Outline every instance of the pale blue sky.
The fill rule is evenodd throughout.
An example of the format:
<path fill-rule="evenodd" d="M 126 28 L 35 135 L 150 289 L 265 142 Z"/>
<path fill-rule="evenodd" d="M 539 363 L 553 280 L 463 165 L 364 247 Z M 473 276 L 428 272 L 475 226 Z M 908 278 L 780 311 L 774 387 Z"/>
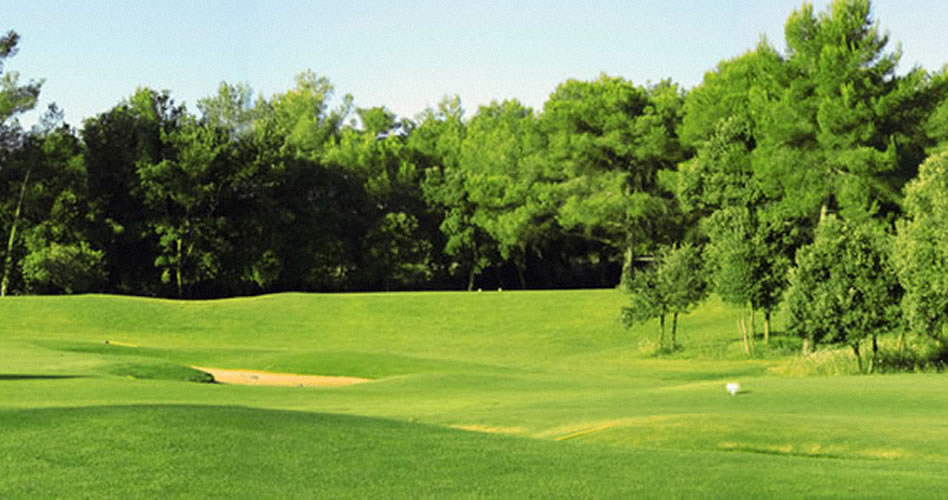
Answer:
<path fill-rule="evenodd" d="M 292 88 L 294 75 L 307 69 L 328 77 L 336 86 L 337 95 L 352 93 L 358 107 L 384 105 L 409 118 L 448 95 L 459 94 L 469 115 L 493 99 L 515 98 L 538 109 L 557 84 L 569 78 L 592 79 L 602 72 L 644 83 L 669 77 L 691 88 L 721 59 L 733 57 L 753 47 L 762 34 L 782 51 L 784 21 L 800 0 L 626 0 L 600 1 L 508 0 L 486 1 L 419 0 L 415 1 L 324 0 L 302 1 L 276 0 L 0 0 L 0 30 L 14 29 L 22 35 L 20 52 L 7 66 L 28 78 L 46 78 L 40 108 L 55 100 L 65 110 L 67 122 L 78 126 L 83 118 L 108 110 L 140 86 L 171 90 L 173 98 L 194 110 L 196 99 L 214 93 L 220 81 L 247 83 L 266 96 Z M 941 0 L 875 0 L 875 17 L 904 48 L 903 70 L 917 64 L 932 70 L 948 62 L 948 6 Z M 813 2 L 819 11 L 828 3 L 824 0 Z"/>

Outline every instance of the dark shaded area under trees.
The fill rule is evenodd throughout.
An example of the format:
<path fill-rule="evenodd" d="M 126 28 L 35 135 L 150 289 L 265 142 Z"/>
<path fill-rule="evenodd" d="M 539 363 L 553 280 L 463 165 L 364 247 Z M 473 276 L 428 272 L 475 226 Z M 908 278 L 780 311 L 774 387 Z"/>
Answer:
<path fill-rule="evenodd" d="M 400 118 L 384 108 L 358 109 L 348 94 L 334 107 L 331 81 L 310 71 L 297 76 L 294 88 L 270 97 L 254 96 L 248 85 L 222 83 L 215 94 L 199 101 L 194 112 L 174 102 L 169 92 L 144 88 L 76 128 L 63 123 L 61 111 L 52 106 L 33 130 L 23 130 L 16 117 L 35 106 L 43 81 L 22 82 L 14 71 L 2 75 L 0 94 L 0 220 L 1 294 L 103 292 L 190 299 L 287 291 L 613 287 L 623 279 L 633 301 L 624 316 L 630 323 L 673 314 L 671 349 L 678 317 L 710 292 L 743 309 L 740 322 L 748 355 L 755 351 L 755 311 L 764 312 L 763 343 L 769 343 L 772 313 L 788 298 L 791 333 L 814 343 L 847 343 L 858 353 L 864 340 L 897 332 L 901 349 L 908 331 L 945 348 L 948 319 L 944 247 L 948 244 L 948 218 L 931 216 L 945 211 L 944 146 L 948 141 L 948 70 L 895 72 L 900 55 L 873 17 L 868 0 L 838 0 L 819 14 L 806 4 L 788 16 L 784 52 L 763 41 L 742 55 L 720 62 L 696 88 L 685 90 L 669 80 L 643 86 L 605 74 L 592 81 L 569 80 L 558 85 L 539 111 L 510 100 L 483 106 L 468 118 L 458 98 L 448 98 L 413 119 Z M 12 31 L 0 38 L 0 67 L 17 52 L 18 36 Z"/>

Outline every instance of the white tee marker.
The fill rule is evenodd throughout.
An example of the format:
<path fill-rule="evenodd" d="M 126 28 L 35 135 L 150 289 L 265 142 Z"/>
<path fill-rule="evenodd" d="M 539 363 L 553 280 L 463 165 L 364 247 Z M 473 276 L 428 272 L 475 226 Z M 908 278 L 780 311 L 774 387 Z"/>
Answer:
<path fill-rule="evenodd" d="M 731 382 L 733 383 L 727 383 L 726 388 L 727 392 L 732 396 L 735 396 L 740 390 L 740 384 L 735 382 Z"/>

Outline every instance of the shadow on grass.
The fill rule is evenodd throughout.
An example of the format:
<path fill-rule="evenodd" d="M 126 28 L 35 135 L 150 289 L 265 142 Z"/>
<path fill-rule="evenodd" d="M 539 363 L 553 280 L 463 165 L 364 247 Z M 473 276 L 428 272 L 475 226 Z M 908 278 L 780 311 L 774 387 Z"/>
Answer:
<path fill-rule="evenodd" d="M 52 375 L 30 374 L 0 374 L 0 381 L 12 381 L 35 380 L 54 380 L 67 379 L 84 378 L 83 376 L 73 375 Z"/>
<path fill-rule="evenodd" d="M 721 448 L 714 451 L 729 452 L 750 453 L 755 454 L 775 456 L 798 457 L 816 459 L 847 460 L 883 460 L 879 458 L 867 457 L 858 456 L 860 457 L 835 454 L 786 451 L 747 446 L 739 446 L 735 447 Z"/>

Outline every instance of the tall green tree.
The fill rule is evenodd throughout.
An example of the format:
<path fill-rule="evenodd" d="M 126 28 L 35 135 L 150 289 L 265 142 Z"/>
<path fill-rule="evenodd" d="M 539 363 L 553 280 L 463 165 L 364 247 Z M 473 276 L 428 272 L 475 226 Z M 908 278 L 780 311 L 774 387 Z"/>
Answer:
<path fill-rule="evenodd" d="M 751 149 L 756 141 L 757 123 L 767 102 L 783 89 L 787 70 L 784 59 L 765 38 L 752 49 L 736 57 L 723 60 L 711 71 L 706 72 L 701 83 L 688 91 L 683 104 L 683 115 L 680 131 L 681 142 L 689 147 L 698 148 L 715 134 L 722 121 L 732 121 L 746 127 L 744 145 Z"/>
<path fill-rule="evenodd" d="M 256 293 L 268 290 L 280 283 L 285 255 L 280 251 L 284 228 L 276 222 L 286 219 L 278 187 L 285 184 L 286 169 L 285 138 L 276 132 L 279 128 L 272 103 L 261 97 L 255 99 L 250 85 L 221 82 L 215 94 L 199 99 L 197 105 L 200 112 L 199 125 L 214 132 L 206 134 L 221 149 L 214 162 L 220 177 L 221 191 L 216 195 L 214 232 L 217 236 L 209 241 L 216 241 L 216 277 L 212 286 L 214 294 Z"/>
<path fill-rule="evenodd" d="M 549 179 L 554 179 L 547 188 L 536 185 L 539 195 L 554 199 L 557 223 L 569 233 L 606 246 L 623 259 L 625 273 L 630 270 L 634 256 L 648 255 L 659 243 L 674 241 L 679 237 L 680 223 L 670 196 L 658 183 L 658 172 L 673 167 L 687 155 L 677 139 L 677 128 L 681 118 L 682 93 L 674 83 L 666 82 L 647 88 L 639 87 L 623 79 L 603 75 L 591 82 L 570 80 L 558 86 L 546 102 L 539 119 L 541 129 L 547 137 Z"/>
<path fill-rule="evenodd" d="M 836 343 L 849 345 L 856 356 L 860 370 L 872 372 L 880 335 L 895 331 L 901 326 L 901 312 L 899 304 L 903 293 L 890 257 L 889 240 L 880 226 L 870 222 L 850 222 L 829 214 L 820 224 L 814 242 L 799 251 L 788 294 L 789 330 L 804 339 L 804 349 L 819 343 Z M 871 354 L 865 366 L 861 346 L 865 340 L 871 340 Z"/>
<path fill-rule="evenodd" d="M 635 273 L 625 281 L 625 288 L 630 297 L 630 305 L 623 308 L 622 318 L 626 326 L 658 318 L 660 326 L 660 349 L 678 349 L 677 334 L 678 315 L 685 313 L 706 298 L 708 289 L 702 270 L 703 266 L 700 249 L 686 244 L 677 247 L 665 246 L 660 248 L 653 263 Z M 669 347 L 665 344 L 665 319 L 668 314 L 672 314 L 672 326 Z"/>
<path fill-rule="evenodd" d="M 944 346 L 948 343 L 948 221 L 948 152 L 940 152 L 927 159 L 919 169 L 918 177 L 910 182 L 905 189 L 905 216 L 898 224 L 898 234 L 895 241 L 893 258 L 901 284 L 905 290 L 902 307 L 910 328 L 923 337 L 932 339 Z"/>
<path fill-rule="evenodd" d="M 24 290 L 33 293 L 77 293 L 101 290 L 105 280 L 102 250 L 93 247 L 88 238 L 93 222 L 88 209 L 88 191 L 81 145 L 73 129 L 62 123 L 63 114 L 54 104 L 31 131 L 22 150 L 33 169 L 33 177 L 23 218 L 31 223 L 24 233 L 24 253 L 20 267 Z"/>
<path fill-rule="evenodd" d="M 355 282 L 359 271 L 360 238 L 368 233 L 371 223 L 365 211 L 368 204 L 362 183 L 349 172 L 333 167 L 327 159 L 327 155 L 341 136 L 345 120 L 351 112 L 351 98 L 347 97 L 339 108 L 330 109 L 328 101 L 334 89 L 327 79 L 308 72 L 298 76 L 295 88 L 266 100 L 260 98 L 255 105 L 249 174 L 259 188 L 248 191 L 257 193 L 253 203 L 257 208 L 253 217 L 257 240 L 263 244 L 248 272 L 257 283 L 269 283 L 271 289 L 327 291 L 347 289 L 347 284 Z"/>
<path fill-rule="evenodd" d="M 924 135 L 925 118 L 933 106 L 927 94 L 926 75 L 919 68 L 901 76 L 895 73 L 901 52 L 887 50 L 889 38 L 873 18 L 869 0 L 836 0 L 823 12 L 815 14 L 812 5 L 805 4 L 788 18 L 785 29 L 787 46 L 783 90 L 763 103 L 759 119 L 758 145 L 754 153 L 755 168 L 767 182 L 765 189 L 776 193 L 787 208 L 814 221 L 834 210 L 852 220 L 897 214 L 900 188 L 912 176 L 922 158 L 923 145 L 917 143 Z"/>
<path fill-rule="evenodd" d="M 15 31 L 11 30 L 0 36 L 0 147 L 5 150 L 16 144 L 22 131 L 16 116 L 34 108 L 43 84 L 43 80 L 32 80 L 26 83 L 21 83 L 19 71 L 3 70 L 9 59 L 18 53 L 19 36 Z"/>
<path fill-rule="evenodd" d="M 318 161 L 323 153 L 325 145 L 336 138 L 352 111 L 352 97 L 348 95 L 344 96 L 342 105 L 335 109 L 330 109 L 329 104 L 334 92 L 334 87 L 327 77 L 317 75 L 310 70 L 297 75 L 295 88 L 274 96 L 268 102 L 260 103 L 270 110 L 265 115 L 275 129 L 274 133 L 284 141 L 280 146 L 280 153 L 291 156 L 301 157 Z"/>
<path fill-rule="evenodd" d="M 687 95 L 685 103 L 686 114 L 682 126 L 683 139 L 697 148 L 697 155 L 682 163 L 672 180 L 675 184 L 677 197 L 686 216 L 698 220 L 703 237 L 707 238 L 709 277 L 714 289 L 725 301 L 741 306 L 740 328 L 748 355 L 754 346 L 754 310 L 764 310 L 764 343 L 769 341 L 771 317 L 787 286 L 786 276 L 796 249 L 806 238 L 805 227 L 782 209 L 778 193 L 766 189 L 768 183 L 753 161 L 760 131 L 758 114 L 762 103 L 779 91 L 782 59 L 766 42 L 761 42 L 756 49 L 737 58 L 720 63 L 715 70 L 706 74 L 703 83 Z"/>
<path fill-rule="evenodd" d="M 852 221 L 876 217 L 894 217 L 899 211 L 899 188 L 911 175 L 932 141 L 924 129 L 931 111 L 944 94 L 941 83 L 917 69 L 899 77 L 894 71 L 900 53 L 886 51 L 888 37 L 873 19 L 868 1 L 838 0 L 818 15 L 806 4 L 791 15 L 786 24 L 787 53 L 782 57 L 763 40 L 753 51 L 721 63 L 686 99 L 682 139 L 699 149 L 695 158 L 681 166 L 676 179 L 678 196 L 688 214 L 704 219 L 702 226 L 710 241 L 712 272 L 719 293 L 752 308 L 765 310 L 765 339 L 771 312 L 779 303 L 794 253 L 811 235 L 819 219 L 836 210 Z"/>
<path fill-rule="evenodd" d="M 138 89 L 133 95 L 108 111 L 86 120 L 80 132 L 83 145 L 91 212 L 97 222 L 91 236 L 93 246 L 105 252 L 105 263 L 109 289 L 116 292 L 155 295 L 160 293 L 160 271 L 153 265 L 159 254 L 158 242 L 150 226 L 151 214 L 147 211 L 139 166 L 158 164 L 174 157 L 174 146 L 167 140 L 179 126 L 185 108 L 176 105 L 168 92 L 161 92 L 150 89 Z"/>
<path fill-rule="evenodd" d="M 743 337 L 745 353 L 749 355 L 754 349 L 754 312 L 752 306 L 748 322 L 747 305 L 752 301 L 759 262 L 755 258 L 758 253 L 754 245 L 754 226 L 752 212 L 746 208 L 733 206 L 717 210 L 703 222 L 704 230 L 709 236 L 706 252 L 707 266 L 705 270 L 715 292 L 727 303 L 742 307 L 738 326 Z"/>
<path fill-rule="evenodd" d="M 154 263 L 161 271 L 162 283 L 172 283 L 179 298 L 188 296 L 188 287 L 195 283 L 215 278 L 221 270 L 220 255 L 225 254 L 230 243 L 225 235 L 229 221 L 227 215 L 221 211 L 224 198 L 233 192 L 233 172 L 229 154 L 231 144 L 224 128 L 202 124 L 191 116 L 184 116 L 178 127 L 163 138 L 174 151 L 157 163 L 140 162 L 137 166 L 145 203 L 151 212 L 149 224 L 158 239 L 159 253 Z"/>
<path fill-rule="evenodd" d="M 31 81 L 21 85 L 19 72 L 3 70 L 7 59 L 17 54 L 19 39 L 19 35 L 11 30 L 0 37 L 0 175 L 7 178 L 14 174 L 10 170 L 9 159 L 11 152 L 19 146 L 23 133 L 16 116 L 34 108 L 44 81 Z M 29 185 L 32 172 L 32 162 L 16 175 L 19 179 L 17 193 L 11 198 L 16 200 L 14 206 L 3 212 L 13 215 L 8 221 L 2 221 L 7 235 L 3 257 L 2 276 L 0 276 L 0 297 L 7 294 L 14 266 L 14 252 L 17 239 L 24 198 Z"/>
<path fill-rule="evenodd" d="M 12 176 L 12 184 L 19 193 L 8 200 L 18 207 L 16 239 L 11 244 L 9 268 L 6 272 L 8 290 L 57 293 L 62 291 L 73 292 L 88 291 L 101 284 L 97 278 L 101 254 L 86 243 L 88 224 L 84 168 L 79 142 L 70 128 L 62 124 L 62 112 L 53 104 L 30 132 L 25 134 L 18 148 L 8 156 L 5 171 Z M 86 260 L 92 273 L 84 273 L 70 268 L 71 256 Z M 27 171 L 29 180 L 24 186 L 22 174 Z M 64 287 L 55 285 L 53 281 L 68 284 Z M 76 279 L 59 279 L 70 274 Z"/>
<path fill-rule="evenodd" d="M 434 275 L 432 256 L 438 237 L 438 217 L 426 205 L 422 191 L 423 166 L 409 139 L 414 123 L 400 120 L 386 108 L 357 109 L 361 128 L 347 127 L 340 133 L 339 140 L 327 148 L 325 158 L 329 168 L 339 170 L 360 184 L 366 196 L 366 204 L 361 210 L 369 227 L 367 236 L 359 238 L 358 277 L 352 277 L 367 287 L 388 289 L 421 286 Z"/>
<path fill-rule="evenodd" d="M 463 108 L 459 97 L 444 98 L 437 107 L 428 109 L 421 116 L 417 127 L 410 136 L 411 145 L 423 157 L 422 161 L 425 166 L 425 177 L 423 183 L 423 194 L 428 204 L 443 213 L 439 227 L 444 237 L 444 252 L 449 259 L 448 274 L 466 274 L 467 289 L 472 290 L 475 285 L 475 280 L 485 269 L 498 262 L 500 257 L 497 243 L 486 230 L 476 224 L 474 218 L 476 207 L 467 188 L 468 174 L 461 164 L 461 153 L 467 130 Z"/>
<path fill-rule="evenodd" d="M 527 256 L 541 254 L 543 246 L 556 230 L 554 206 L 539 192 L 545 183 L 543 158 L 544 140 L 537 127 L 537 119 L 531 110 L 514 99 L 481 107 L 467 125 L 467 130 L 460 154 L 460 167 L 464 174 L 464 188 L 473 207 L 472 222 L 487 233 L 496 242 L 501 258 L 515 265 L 521 288 L 527 287 L 524 275 Z"/>

